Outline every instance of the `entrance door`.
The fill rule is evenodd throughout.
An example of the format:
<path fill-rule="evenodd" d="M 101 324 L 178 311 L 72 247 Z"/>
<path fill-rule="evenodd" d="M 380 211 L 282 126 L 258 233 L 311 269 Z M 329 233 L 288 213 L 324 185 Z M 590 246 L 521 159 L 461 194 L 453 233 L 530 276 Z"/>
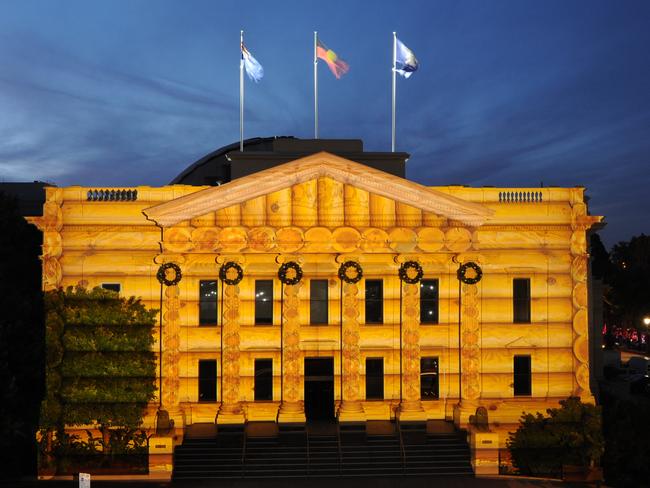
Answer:
<path fill-rule="evenodd" d="M 305 412 L 307 420 L 334 420 L 334 366 L 332 357 L 324 358 L 305 358 L 304 370 L 305 372 L 304 390 L 305 406 Z"/>

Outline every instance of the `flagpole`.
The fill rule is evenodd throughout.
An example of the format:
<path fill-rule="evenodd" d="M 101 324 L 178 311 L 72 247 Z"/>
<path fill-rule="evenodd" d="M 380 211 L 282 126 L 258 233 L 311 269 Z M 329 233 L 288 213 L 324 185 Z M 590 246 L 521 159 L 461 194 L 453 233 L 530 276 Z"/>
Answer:
<path fill-rule="evenodd" d="M 240 32 L 240 56 L 241 54 L 240 63 L 240 78 L 239 82 L 240 86 L 240 151 L 243 152 L 243 141 L 244 101 L 244 71 L 243 48 L 243 29 Z"/>
<path fill-rule="evenodd" d="M 392 133 L 391 144 L 391 151 L 395 153 L 396 126 L 396 32 L 393 32 L 393 54 L 392 77 L 392 128 L 391 135 Z"/>
<path fill-rule="evenodd" d="M 318 38 L 317 31 L 314 31 L 314 135 L 315 139 L 319 139 L 318 116 L 318 71 L 317 67 L 318 63 L 317 50 L 317 42 Z"/>

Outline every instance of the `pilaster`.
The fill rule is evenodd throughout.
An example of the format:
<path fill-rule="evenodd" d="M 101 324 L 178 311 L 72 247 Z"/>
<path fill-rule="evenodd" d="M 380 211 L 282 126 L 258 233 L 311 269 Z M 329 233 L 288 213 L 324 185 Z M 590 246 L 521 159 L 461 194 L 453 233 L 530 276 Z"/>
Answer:
<path fill-rule="evenodd" d="M 222 347 L 221 351 L 222 359 L 222 380 L 223 390 L 221 394 L 221 404 L 217 416 L 217 424 L 244 424 L 245 418 L 240 399 L 240 299 L 239 295 L 240 289 L 238 284 L 228 284 L 222 280 L 223 296 Z M 232 261 L 242 264 L 242 259 L 221 256 L 216 260 L 219 265 Z M 233 280 L 236 276 L 236 271 L 231 269 L 226 277 Z"/>
<path fill-rule="evenodd" d="M 300 401 L 302 382 L 301 364 L 302 354 L 300 348 L 300 318 L 299 314 L 300 306 L 299 292 L 302 285 L 302 280 L 294 285 L 283 285 L 282 334 L 283 350 L 282 348 L 283 365 L 282 400 L 277 419 L 279 423 L 292 423 L 305 422 L 304 402 Z"/>
<path fill-rule="evenodd" d="M 365 416 L 360 396 L 360 367 L 361 357 L 359 341 L 359 302 L 358 298 L 359 290 L 357 284 L 342 282 L 343 291 L 342 310 L 342 339 L 343 383 L 343 398 L 338 413 L 338 419 L 342 422 L 350 422 L 365 421 Z"/>

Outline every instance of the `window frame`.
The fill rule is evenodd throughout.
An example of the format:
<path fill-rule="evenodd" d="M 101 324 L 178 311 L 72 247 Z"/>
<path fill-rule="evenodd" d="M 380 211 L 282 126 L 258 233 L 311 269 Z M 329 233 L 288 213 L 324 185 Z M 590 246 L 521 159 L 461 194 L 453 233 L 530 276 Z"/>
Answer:
<path fill-rule="evenodd" d="M 385 317 L 384 316 L 384 289 L 383 285 L 384 280 L 380 278 L 381 279 L 368 279 L 365 281 L 364 292 L 365 290 L 364 311 L 364 317 L 366 325 L 383 325 Z M 379 319 L 370 321 L 368 319 L 368 308 L 369 303 L 376 303 L 380 308 Z M 368 283 L 379 283 L 380 298 L 368 298 Z"/>
<path fill-rule="evenodd" d="M 117 293 L 120 294 L 122 289 L 121 284 L 120 282 L 102 282 L 100 286 L 102 289 L 112 291 Z M 117 290 L 110 288 L 111 287 L 117 287 Z"/>
<path fill-rule="evenodd" d="M 528 324 L 532 323 L 532 315 L 531 278 L 527 277 L 517 277 L 512 279 L 512 305 L 513 309 L 512 318 L 514 324 Z M 523 296 L 519 295 L 517 291 L 521 289 L 517 287 L 517 283 L 527 283 L 526 288 L 526 292 Z M 521 314 L 521 307 L 525 307 L 525 314 Z"/>
<path fill-rule="evenodd" d="M 310 279 L 309 301 L 310 305 L 309 312 L 309 324 L 315 326 L 324 326 L 329 325 L 329 279 Z M 314 304 L 324 304 L 324 308 L 325 322 L 315 322 L 313 319 L 313 308 L 312 308 Z M 312 287 L 314 283 L 324 284 L 325 294 L 325 299 L 314 299 L 314 291 Z"/>
<path fill-rule="evenodd" d="M 385 382 L 384 359 L 383 357 L 367 357 L 365 361 L 365 399 L 369 401 L 380 400 L 385 400 Z M 370 362 L 375 362 L 381 365 L 381 374 L 373 375 L 368 374 L 369 369 L 368 366 Z M 379 389 L 377 394 L 369 394 L 369 386 L 372 386 L 369 381 L 369 378 L 381 380 L 378 383 L 380 389 Z"/>
<path fill-rule="evenodd" d="M 254 326 L 272 326 L 274 321 L 274 280 L 270 279 L 256 279 L 254 283 L 254 291 L 255 295 L 254 306 Z M 270 284 L 269 291 L 270 289 L 270 317 L 262 317 L 260 312 L 259 314 L 258 304 L 262 303 L 266 303 L 266 301 L 259 300 L 258 292 L 258 283 L 261 287 L 262 283 L 266 285 Z"/>
<path fill-rule="evenodd" d="M 199 359 L 198 363 L 197 382 L 197 387 L 198 389 L 197 394 L 198 398 L 198 402 L 203 403 L 214 403 L 218 401 L 218 365 L 216 359 Z M 201 371 L 202 369 L 201 364 L 206 364 L 209 363 L 214 363 L 214 377 L 201 377 Z M 214 389 L 214 398 L 208 398 L 206 399 L 202 398 L 202 393 L 203 389 L 202 386 L 207 382 L 213 382 L 213 384 L 209 387 Z"/>
<path fill-rule="evenodd" d="M 420 323 L 423 325 L 438 325 L 440 322 L 440 284 L 438 278 L 433 278 L 429 279 L 425 279 L 421 280 L 420 291 Z M 435 303 L 435 319 L 431 321 L 424 321 L 423 316 L 424 306 L 425 302 L 431 302 Z M 423 298 L 422 288 L 429 282 L 435 282 L 435 298 Z"/>
<path fill-rule="evenodd" d="M 218 326 L 219 322 L 219 298 L 218 294 L 219 290 L 218 281 L 216 278 L 213 280 L 199 280 L 199 292 L 198 315 L 198 325 L 201 327 L 211 327 Z M 213 281 L 214 285 L 215 293 L 214 305 L 215 303 L 214 312 L 214 321 L 202 321 L 202 305 L 205 303 L 212 303 L 210 300 L 204 299 L 203 293 L 201 287 L 202 283 L 208 283 Z"/>
<path fill-rule="evenodd" d="M 420 397 L 421 401 L 435 401 L 440 399 L 440 360 L 439 356 L 421 356 L 420 361 Z M 424 395 L 423 378 L 424 374 L 423 370 L 424 362 L 427 360 L 431 360 L 435 361 L 435 371 L 430 372 L 435 373 L 436 381 L 436 389 L 435 396 L 431 396 L 427 397 Z"/>
<path fill-rule="evenodd" d="M 254 380 L 253 384 L 254 396 L 254 401 L 257 402 L 273 401 L 273 358 L 254 358 Z M 267 363 L 266 369 L 270 370 L 270 374 L 267 376 L 258 371 L 258 364 L 261 364 L 262 362 Z M 262 394 L 258 393 L 264 386 L 268 386 L 268 394 L 262 398 L 257 396 Z M 270 383 L 267 385 L 258 385 L 258 378 L 263 379 Z"/>
<path fill-rule="evenodd" d="M 513 396 L 518 397 L 532 397 L 532 358 L 530 354 L 517 354 L 513 356 Z M 527 359 L 527 366 L 528 370 L 527 373 L 517 372 L 517 359 Z M 517 380 L 522 378 L 528 379 L 527 380 L 524 391 L 518 390 L 517 385 L 520 384 Z"/>

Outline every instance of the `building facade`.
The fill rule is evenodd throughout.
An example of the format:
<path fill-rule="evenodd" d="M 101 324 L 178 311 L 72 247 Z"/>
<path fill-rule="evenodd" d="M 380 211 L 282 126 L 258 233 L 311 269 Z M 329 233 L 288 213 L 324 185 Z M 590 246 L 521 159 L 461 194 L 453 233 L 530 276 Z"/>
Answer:
<path fill-rule="evenodd" d="M 588 214 L 583 188 L 508 188 L 427 187 L 325 151 L 241 177 L 220 186 L 202 187 L 183 185 L 110 189 L 47 187 L 43 218 L 35 219 L 44 233 L 43 280 L 45 290 L 73 285 L 109 287 L 125 296 L 138 295 L 150 308 L 162 308 L 156 347 L 160 352 L 159 398 L 149 407 L 145 424 L 153 429 L 158 409 L 167 410 L 182 438 L 183 427 L 197 423 L 236 424 L 253 421 L 302 423 L 310 419 L 337 418 L 339 422 L 448 420 L 463 428 L 479 406 L 486 407 L 492 429 L 510 431 L 523 411 L 543 411 L 571 395 L 591 402 L 589 368 L 587 232 L 603 218 Z"/>

